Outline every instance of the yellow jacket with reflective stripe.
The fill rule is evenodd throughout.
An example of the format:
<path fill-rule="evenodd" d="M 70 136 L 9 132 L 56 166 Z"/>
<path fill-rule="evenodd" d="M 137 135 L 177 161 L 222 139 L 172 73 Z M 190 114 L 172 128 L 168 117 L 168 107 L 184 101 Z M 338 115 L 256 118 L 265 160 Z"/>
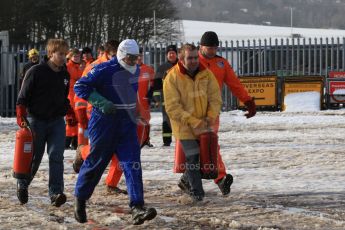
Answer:
<path fill-rule="evenodd" d="M 170 69 L 164 81 L 163 86 L 165 108 L 170 120 L 174 137 L 181 140 L 192 139 L 197 139 L 197 136 L 194 134 L 193 129 L 198 126 L 201 120 L 207 117 L 214 119 L 219 115 L 222 103 L 220 90 L 216 79 L 211 71 L 207 69 L 200 63 L 198 72 L 195 76 L 194 79 L 187 74 L 186 70 L 180 62 L 179 63 Z"/>

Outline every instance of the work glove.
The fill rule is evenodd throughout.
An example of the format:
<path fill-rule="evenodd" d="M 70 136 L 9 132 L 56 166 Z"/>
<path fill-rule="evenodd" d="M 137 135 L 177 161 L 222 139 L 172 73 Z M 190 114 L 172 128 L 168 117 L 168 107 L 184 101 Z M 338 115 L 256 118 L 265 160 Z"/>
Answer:
<path fill-rule="evenodd" d="M 101 110 L 102 112 L 103 113 L 107 115 L 114 114 L 116 113 L 116 106 L 110 101 L 105 98 L 95 91 L 93 91 L 90 95 L 87 101 L 95 107 Z"/>
<path fill-rule="evenodd" d="M 27 125 L 25 120 L 27 116 L 27 114 L 26 107 L 23 105 L 17 105 L 16 108 L 16 114 L 17 122 L 18 126 L 22 128 L 26 126 Z"/>
<path fill-rule="evenodd" d="M 206 117 L 205 120 L 207 124 L 207 127 L 208 131 L 214 131 L 216 128 L 216 122 L 217 118 Z"/>
<path fill-rule="evenodd" d="M 85 129 L 86 129 L 88 125 L 88 120 L 87 115 L 86 108 L 79 108 L 78 110 L 77 108 L 75 112 L 76 118 L 78 122 L 84 130 Z"/>
<path fill-rule="evenodd" d="M 244 115 L 248 118 L 247 119 L 252 117 L 255 116 L 256 112 L 256 106 L 254 100 L 254 98 L 253 98 L 243 103 L 246 105 L 247 109 L 248 112 Z"/>
<path fill-rule="evenodd" d="M 193 128 L 193 132 L 196 136 L 200 136 L 199 135 L 208 131 L 208 124 L 206 120 L 207 119 L 203 119 L 199 120 L 194 126 Z"/>
<path fill-rule="evenodd" d="M 207 117 L 205 119 L 206 123 L 207 121 L 207 125 L 210 129 L 211 128 L 215 125 L 216 121 L 216 119 L 215 118 Z"/>

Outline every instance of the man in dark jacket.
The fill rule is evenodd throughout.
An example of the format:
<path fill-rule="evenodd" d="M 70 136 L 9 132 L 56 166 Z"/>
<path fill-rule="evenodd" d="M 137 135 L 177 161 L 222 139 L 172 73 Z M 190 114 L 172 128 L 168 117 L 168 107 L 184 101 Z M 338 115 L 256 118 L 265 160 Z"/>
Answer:
<path fill-rule="evenodd" d="M 166 50 L 167 60 L 168 61 L 162 64 L 162 65 L 158 67 L 156 74 L 154 78 L 153 96 L 155 103 L 157 107 L 160 105 L 162 106 L 162 112 L 163 120 L 162 127 L 163 145 L 166 146 L 170 146 L 170 145 L 172 141 L 172 134 L 171 125 L 168 117 L 165 110 L 164 100 L 163 93 L 163 80 L 166 75 L 167 71 L 171 68 L 178 62 L 177 53 L 177 49 L 175 45 L 169 45 Z"/>
<path fill-rule="evenodd" d="M 28 56 L 29 62 L 24 65 L 20 78 L 20 87 L 21 87 L 23 80 L 27 71 L 33 66 L 37 64 L 38 64 L 39 58 L 39 53 L 37 49 L 33 48 L 28 52 Z"/>
<path fill-rule="evenodd" d="M 34 145 L 33 159 L 31 171 L 32 174 L 30 179 L 18 179 L 17 186 L 17 196 L 21 204 L 28 203 L 28 188 L 38 169 L 42 159 L 46 144 L 49 158 L 49 194 L 52 205 L 58 207 L 66 202 L 66 197 L 64 193 L 64 185 L 63 176 L 64 166 L 63 159 L 65 140 L 65 126 L 64 117 L 68 111 L 71 111 L 68 98 L 69 84 L 70 77 L 65 67 L 65 58 L 68 48 L 66 41 L 59 39 L 49 39 L 47 46 L 48 60 L 32 67 L 27 73 L 18 97 L 16 109 L 17 117 L 17 122 L 20 127 L 24 126 L 29 115 L 30 126 L 34 134 L 33 147 Z"/>

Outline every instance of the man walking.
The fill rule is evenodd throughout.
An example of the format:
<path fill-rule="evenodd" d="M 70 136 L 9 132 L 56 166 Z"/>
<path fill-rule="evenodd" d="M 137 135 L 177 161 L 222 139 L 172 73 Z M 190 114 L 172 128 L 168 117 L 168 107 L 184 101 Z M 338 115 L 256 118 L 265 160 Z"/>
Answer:
<path fill-rule="evenodd" d="M 94 68 L 84 77 L 79 80 L 75 86 L 77 96 L 87 100 L 93 107 L 90 121 L 88 125 L 91 150 L 89 155 L 81 166 L 75 189 L 75 217 L 78 222 L 82 223 L 87 222 L 86 209 L 86 202 L 91 196 L 103 173 L 114 153 L 115 153 L 124 172 L 132 213 L 133 224 L 141 224 L 145 221 L 153 219 L 157 214 L 155 208 L 144 208 L 142 173 L 140 155 L 140 148 L 136 131 L 136 106 L 138 83 L 139 69 L 136 63 L 139 53 L 139 48 L 136 42 L 131 39 L 126 39 L 120 43 L 118 48 L 117 57 L 113 57 L 110 61 L 98 65 Z"/>
<path fill-rule="evenodd" d="M 156 74 L 154 78 L 153 98 L 156 104 L 156 106 L 161 106 L 162 110 L 162 115 L 163 119 L 162 126 L 162 132 L 163 146 L 170 146 L 170 145 L 172 141 L 172 134 L 171 125 L 168 117 L 166 113 L 164 101 L 163 90 L 163 82 L 164 78 L 166 75 L 167 71 L 171 68 L 178 62 L 177 53 L 177 47 L 174 45 L 168 45 L 166 51 L 167 62 L 158 67 Z"/>
<path fill-rule="evenodd" d="M 29 69 L 24 79 L 23 84 L 18 97 L 16 109 L 17 121 L 18 125 L 22 127 L 23 121 L 25 124 L 25 118 L 29 116 L 30 126 L 34 134 L 33 151 L 32 174 L 31 179 L 18 179 L 17 188 L 17 195 L 21 204 L 28 203 L 28 188 L 39 168 L 45 150 L 46 144 L 49 160 L 49 194 L 52 205 L 58 207 L 66 202 L 66 197 L 64 193 L 64 182 L 63 177 L 64 165 L 63 161 L 64 157 L 65 137 L 65 127 L 64 116 L 68 113 L 73 113 L 68 99 L 69 85 L 70 78 L 65 66 L 65 58 L 68 48 L 66 41 L 59 39 L 49 39 L 47 47 L 48 60 L 36 65 Z"/>
<path fill-rule="evenodd" d="M 202 201 L 204 196 L 204 191 L 202 186 L 202 182 L 200 170 L 200 148 L 198 142 L 199 135 L 207 130 L 215 121 L 219 114 L 222 102 L 220 93 L 217 82 L 213 74 L 206 67 L 199 63 L 199 58 L 197 48 L 191 44 L 186 44 L 181 48 L 180 61 L 168 73 L 164 81 L 164 96 L 166 111 L 170 119 L 174 136 L 181 143 L 186 159 L 186 170 L 182 177 L 189 186 L 189 193 L 194 201 Z"/>

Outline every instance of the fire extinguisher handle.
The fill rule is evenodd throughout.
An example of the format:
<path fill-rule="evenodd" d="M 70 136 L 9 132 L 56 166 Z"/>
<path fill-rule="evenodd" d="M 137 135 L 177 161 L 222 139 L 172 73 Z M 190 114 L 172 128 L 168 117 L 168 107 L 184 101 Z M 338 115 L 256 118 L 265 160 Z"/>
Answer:
<path fill-rule="evenodd" d="M 33 138 L 34 138 L 34 134 L 29 121 L 27 118 L 28 117 L 23 117 L 24 122 L 22 122 L 23 127 L 22 125 L 22 127 L 27 128 L 31 133 Z"/>
<path fill-rule="evenodd" d="M 23 127 L 30 127 L 30 124 L 27 118 L 28 117 L 24 117 L 23 115 L 22 119 L 23 117 L 24 122 L 21 123 Z"/>

